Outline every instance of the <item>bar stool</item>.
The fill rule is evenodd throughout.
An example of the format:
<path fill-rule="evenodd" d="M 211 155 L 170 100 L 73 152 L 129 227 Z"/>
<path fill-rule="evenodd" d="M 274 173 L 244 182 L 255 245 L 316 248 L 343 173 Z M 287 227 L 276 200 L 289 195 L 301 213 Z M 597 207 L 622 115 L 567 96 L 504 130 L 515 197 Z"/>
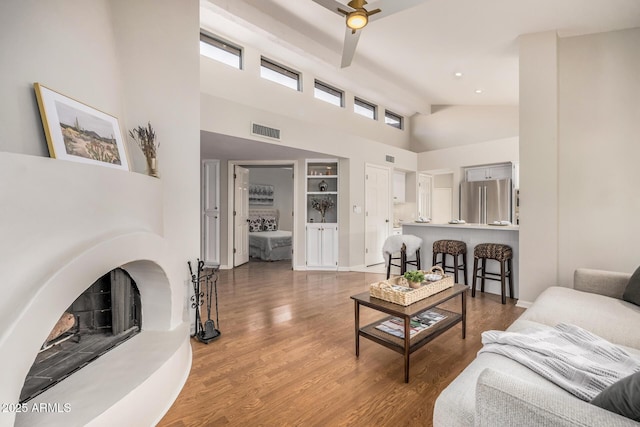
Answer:
<path fill-rule="evenodd" d="M 387 238 L 383 246 L 383 256 L 385 260 L 386 268 L 386 278 L 389 279 L 390 275 L 391 266 L 395 266 L 400 268 L 400 275 L 403 275 L 407 270 L 407 265 L 414 265 L 419 271 L 421 268 L 420 251 L 420 247 L 422 243 L 422 239 L 413 235 L 394 235 Z M 406 255 L 415 253 L 415 259 L 411 260 L 408 259 Z M 392 264 L 393 260 L 399 260 L 399 264 Z M 399 253 L 399 256 L 393 258 L 393 255 Z"/>
<path fill-rule="evenodd" d="M 441 264 L 444 271 L 454 273 L 454 282 L 458 284 L 458 270 L 462 270 L 464 278 L 465 285 L 468 285 L 466 262 L 467 255 L 466 257 L 467 250 L 465 242 L 454 240 L 438 240 L 433 243 L 433 256 L 432 265 L 435 266 Z M 453 258 L 453 266 L 449 265 L 446 265 L 446 255 L 451 255 Z M 462 263 L 459 264 L 458 256 L 462 256 Z M 438 254 L 441 254 L 441 261 L 437 261 Z"/>
<path fill-rule="evenodd" d="M 474 250 L 474 262 L 473 273 L 474 271 L 472 290 L 472 297 L 475 297 L 476 287 L 476 279 L 481 277 L 481 291 L 484 292 L 485 288 L 485 279 L 500 281 L 501 285 L 502 304 L 506 304 L 506 287 L 505 283 L 507 277 L 509 280 L 509 290 L 510 298 L 514 297 L 512 271 L 512 263 L 513 251 L 510 246 L 502 244 L 487 243 L 483 243 L 476 246 Z M 486 271 L 486 263 L 487 259 L 497 260 L 500 264 L 500 273 L 492 273 Z M 478 269 L 478 260 L 481 260 L 481 265 Z"/>

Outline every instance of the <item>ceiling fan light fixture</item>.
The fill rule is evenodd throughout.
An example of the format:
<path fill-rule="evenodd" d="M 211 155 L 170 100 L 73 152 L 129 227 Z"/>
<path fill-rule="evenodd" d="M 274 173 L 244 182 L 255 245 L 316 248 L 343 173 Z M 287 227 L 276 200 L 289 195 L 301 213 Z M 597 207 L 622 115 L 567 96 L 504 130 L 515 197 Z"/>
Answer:
<path fill-rule="evenodd" d="M 359 30 L 365 27 L 368 22 L 368 18 L 366 10 L 356 10 L 351 12 L 347 15 L 346 22 L 347 27 L 353 30 Z"/>

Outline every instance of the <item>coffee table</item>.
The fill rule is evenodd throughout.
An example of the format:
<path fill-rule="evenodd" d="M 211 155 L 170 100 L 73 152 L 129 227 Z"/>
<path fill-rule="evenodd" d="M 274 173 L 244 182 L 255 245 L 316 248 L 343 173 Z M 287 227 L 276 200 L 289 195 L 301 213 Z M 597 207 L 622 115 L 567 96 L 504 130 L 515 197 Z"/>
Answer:
<path fill-rule="evenodd" d="M 409 355 L 458 323 L 462 324 L 462 336 L 464 340 L 466 333 L 466 295 L 469 289 L 466 285 L 456 284 L 452 287 L 429 297 L 416 302 L 408 306 L 404 306 L 373 297 L 367 292 L 351 296 L 354 301 L 355 313 L 355 355 L 359 358 L 359 341 L 361 336 L 393 350 L 404 355 L 404 363 L 405 383 L 409 382 Z M 411 337 L 410 322 L 411 318 L 427 311 L 431 310 L 446 317 L 435 324 Z M 404 321 L 404 336 L 400 338 L 376 328 L 378 325 L 396 316 Z M 360 328 L 360 309 L 361 305 L 391 315 Z M 458 296 L 461 296 L 461 312 L 457 313 L 439 308 L 438 306 Z"/>

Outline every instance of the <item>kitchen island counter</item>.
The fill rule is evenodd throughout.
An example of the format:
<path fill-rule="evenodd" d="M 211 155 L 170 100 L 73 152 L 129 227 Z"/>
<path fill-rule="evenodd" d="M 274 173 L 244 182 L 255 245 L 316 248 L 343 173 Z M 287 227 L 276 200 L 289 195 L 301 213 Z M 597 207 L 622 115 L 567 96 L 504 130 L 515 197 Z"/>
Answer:
<path fill-rule="evenodd" d="M 487 229 L 499 231 L 518 231 L 520 226 L 514 225 L 500 225 L 478 224 L 471 223 L 453 224 L 448 223 L 442 224 L 429 223 L 419 222 L 409 222 L 400 224 L 403 226 L 431 227 L 446 228 L 457 228 L 480 229 Z"/>
<path fill-rule="evenodd" d="M 466 223 L 462 224 L 450 224 L 416 223 L 402 223 L 403 234 L 408 234 L 420 237 L 423 241 L 421 248 L 421 260 L 424 270 L 432 265 L 432 251 L 434 240 L 459 240 L 465 242 L 467 246 L 467 276 L 470 286 L 472 285 L 474 253 L 475 246 L 482 243 L 496 243 L 509 245 L 513 250 L 513 278 L 515 299 L 519 294 L 519 227 L 514 225 L 504 226 Z M 486 280 L 485 285 L 485 292 L 501 295 L 500 281 Z M 487 270 L 491 272 L 499 272 L 499 262 L 489 260 L 487 264 Z M 452 265 L 453 261 L 451 256 L 447 256 L 447 264 Z M 459 272 L 458 283 L 464 283 L 461 272 Z M 478 279 L 477 290 L 481 287 Z"/>

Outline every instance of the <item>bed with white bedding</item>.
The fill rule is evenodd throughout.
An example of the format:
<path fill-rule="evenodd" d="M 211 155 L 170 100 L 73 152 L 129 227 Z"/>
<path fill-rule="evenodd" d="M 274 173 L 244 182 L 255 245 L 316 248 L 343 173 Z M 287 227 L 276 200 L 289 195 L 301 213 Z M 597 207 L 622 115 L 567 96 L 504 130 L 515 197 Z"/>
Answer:
<path fill-rule="evenodd" d="M 292 249 L 292 231 L 278 230 L 278 221 L 279 217 L 277 209 L 266 209 L 250 209 L 249 214 L 250 225 L 249 240 L 249 257 L 256 258 L 267 261 L 273 261 L 291 259 Z"/>
<path fill-rule="evenodd" d="M 250 257 L 257 258 L 264 260 L 271 261 L 291 259 L 292 241 L 292 235 L 291 231 L 279 230 L 275 231 L 249 232 L 249 253 Z"/>

